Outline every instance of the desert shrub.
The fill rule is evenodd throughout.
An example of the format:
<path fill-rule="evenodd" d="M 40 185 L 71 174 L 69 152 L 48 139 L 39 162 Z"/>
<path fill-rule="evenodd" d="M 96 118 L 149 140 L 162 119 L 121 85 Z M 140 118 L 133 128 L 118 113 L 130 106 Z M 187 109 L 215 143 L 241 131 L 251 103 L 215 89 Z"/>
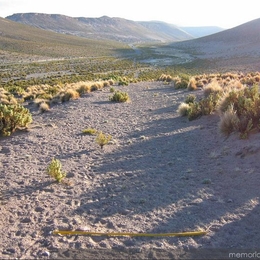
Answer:
<path fill-rule="evenodd" d="M 89 93 L 91 90 L 91 86 L 86 84 L 81 84 L 83 85 L 79 85 L 81 86 L 76 89 L 76 90 L 79 94 L 80 95 L 84 95 L 82 94 Z"/>
<path fill-rule="evenodd" d="M 206 97 L 207 97 L 211 94 L 222 94 L 224 90 L 223 89 L 219 84 L 217 81 L 212 81 L 212 82 L 208 84 L 208 85 L 203 88 L 205 98 Z"/>
<path fill-rule="evenodd" d="M 98 144 L 101 148 L 102 150 L 104 146 L 105 145 L 109 143 L 109 142 L 112 138 L 112 136 L 110 135 L 106 135 L 101 132 L 103 131 L 99 132 L 96 138 L 97 145 Z"/>
<path fill-rule="evenodd" d="M 208 97 L 201 100 L 200 103 L 201 110 L 203 115 L 208 115 L 215 111 L 220 96 L 216 93 L 211 93 Z"/>
<path fill-rule="evenodd" d="M 53 96 L 50 94 L 46 93 L 42 93 L 40 94 L 36 94 L 36 98 L 48 100 L 51 100 Z"/>
<path fill-rule="evenodd" d="M 111 86 L 115 84 L 114 80 L 113 79 L 109 79 L 108 81 L 110 85 Z"/>
<path fill-rule="evenodd" d="M 99 85 L 97 83 L 93 83 L 95 84 L 92 84 L 90 89 L 92 93 L 92 91 L 97 91 L 99 89 Z"/>
<path fill-rule="evenodd" d="M 110 88 L 110 93 L 114 93 L 115 92 L 115 88 L 113 87 Z"/>
<path fill-rule="evenodd" d="M 201 116 L 202 116 L 202 112 L 201 107 L 199 102 L 195 102 L 190 104 L 188 109 L 187 112 L 187 116 L 190 121 L 196 119 Z"/>
<path fill-rule="evenodd" d="M 180 76 L 176 77 L 173 79 L 174 83 L 174 87 L 177 89 L 186 89 L 188 87 L 189 79 L 190 78 L 184 77 L 178 77 Z"/>
<path fill-rule="evenodd" d="M 194 103 L 196 99 L 196 96 L 192 94 L 191 94 L 187 96 L 185 100 L 186 105 L 187 104 L 192 103 Z"/>
<path fill-rule="evenodd" d="M 60 182 L 66 177 L 66 173 L 61 170 L 62 166 L 61 162 L 57 159 L 55 159 L 53 158 L 51 162 L 47 168 L 47 173 L 52 177 L 58 182 Z"/>
<path fill-rule="evenodd" d="M 23 97 L 25 101 L 27 101 L 34 100 L 36 96 L 35 94 L 28 92 L 30 93 L 26 93 Z"/>
<path fill-rule="evenodd" d="M 240 133 L 242 138 L 246 138 L 251 130 L 254 128 L 259 128 L 260 124 L 260 99 L 259 88 L 256 84 L 255 86 L 242 89 L 238 91 L 232 91 L 224 96 L 219 105 L 219 109 L 221 116 L 232 107 L 236 114 L 240 122 L 237 124 L 237 129 Z"/>
<path fill-rule="evenodd" d="M 0 104 L 0 131 L 2 135 L 7 136 L 11 135 L 17 128 L 22 127 L 27 127 L 32 121 L 32 117 L 28 109 L 20 105 L 6 105 Z"/>
<path fill-rule="evenodd" d="M 103 86 L 105 87 L 109 87 L 110 86 L 110 82 L 107 80 L 103 82 Z"/>
<path fill-rule="evenodd" d="M 188 114 L 188 110 L 189 112 L 190 105 L 186 103 L 181 103 L 179 106 L 177 111 L 180 116 L 187 116 Z"/>
<path fill-rule="evenodd" d="M 158 81 L 166 81 L 167 77 L 167 75 L 163 74 L 162 73 L 158 79 Z"/>
<path fill-rule="evenodd" d="M 76 91 L 72 89 L 68 89 L 68 91 L 67 89 L 63 95 L 62 94 L 61 100 L 62 102 L 66 102 L 70 100 L 71 99 L 78 99 L 79 97 L 79 93 Z"/>
<path fill-rule="evenodd" d="M 191 78 L 188 83 L 188 86 L 187 87 L 189 91 L 192 91 L 197 90 L 197 87 L 195 78 Z"/>
<path fill-rule="evenodd" d="M 110 101 L 117 102 L 128 102 L 130 101 L 130 97 L 129 97 L 128 93 L 119 91 L 116 91 L 112 97 L 111 95 L 110 99 L 109 97 Z"/>
<path fill-rule="evenodd" d="M 86 128 L 88 129 L 84 129 L 82 132 L 83 134 L 90 135 L 96 135 L 97 134 L 97 130 L 92 128 Z"/>
<path fill-rule="evenodd" d="M 171 75 L 167 75 L 166 78 L 166 82 L 172 82 L 173 81 L 173 77 Z"/>
<path fill-rule="evenodd" d="M 125 78 L 121 78 L 118 83 L 119 86 L 128 86 L 129 85 L 129 81 Z"/>
<path fill-rule="evenodd" d="M 237 115 L 236 111 L 235 111 L 233 106 L 230 106 L 228 110 L 223 113 L 220 118 L 219 127 L 220 132 L 227 136 L 238 129 L 239 121 L 239 119 Z"/>
<path fill-rule="evenodd" d="M 238 91 L 233 90 L 229 92 L 226 92 L 220 100 L 218 104 L 218 110 L 220 114 L 224 113 L 226 111 L 230 108 L 230 106 L 238 102 L 239 97 L 240 95 Z"/>
<path fill-rule="evenodd" d="M 48 103 L 44 102 L 42 102 L 39 107 L 40 112 L 42 113 L 46 112 L 50 110 L 50 107 Z"/>

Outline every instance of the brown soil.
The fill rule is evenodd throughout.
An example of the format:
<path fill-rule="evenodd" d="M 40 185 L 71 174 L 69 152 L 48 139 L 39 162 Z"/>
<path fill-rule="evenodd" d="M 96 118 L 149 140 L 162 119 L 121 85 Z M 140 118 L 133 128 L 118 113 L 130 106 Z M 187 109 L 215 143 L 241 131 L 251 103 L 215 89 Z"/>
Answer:
<path fill-rule="evenodd" d="M 0 155 L 1 201 L 0 210 L 1 222 L 0 245 L 0 258 L 18 258 L 22 259 L 53 258 L 59 253 L 64 258 L 115 258 L 127 258 L 131 252 L 133 258 L 172 258 L 176 256 L 189 259 L 189 250 L 224 249 L 229 250 L 259 248 L 260 235 L 259 204 L 260 133 L 253 134 L 246 140 L 241 140 L 235 134 L 227 138 L 220 135 L 217 128 L 218 116 L 212 115 L 190 122 L 185 118 L 179 117 L 176 111 L 178 106 L 189 92 L 155 82 L 145 82 L 120 88 L 130 94 L 131 103 L 113 103 L 108 101 L 109 89 L 88 94 L 78 100 L 54 106 L 51 111 L 43 114 L 32 110 L 34 121 L 29 132 L 21 132 L 7 138 L 1 138 Z M 61 229 L 100 232 L 164 233 L 203 230 L 208 231 L 207 235 L 194 237 L 161 237 L 139 238 L 133 237 L 63 236 L 53 235 L 52 231 Z M 59 159 L 71 185 L 57 184 L 46 174 L 46 169 L 53 157 Z M 95 142 L 95 137 L 81 134 L 82 130 L 88 127 L 92 127 L 112 135 L 114 140 L 102 150 Z"/>

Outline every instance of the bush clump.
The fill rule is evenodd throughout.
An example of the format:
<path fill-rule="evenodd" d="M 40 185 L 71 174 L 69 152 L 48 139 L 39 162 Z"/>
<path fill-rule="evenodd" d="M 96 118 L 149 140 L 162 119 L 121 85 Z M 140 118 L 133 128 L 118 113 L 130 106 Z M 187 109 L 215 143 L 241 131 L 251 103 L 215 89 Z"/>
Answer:
<path fill-rule="evenodd" d="M 218 107 L 222 122 L 226 121 L 227 114 L 230 114 L 231 109 L 238 119 L 232 130 L 240 132 L 241 138 L 246 138 L 251 130 L 257 128 L 255 129 L 260 129 L 260 97 L 259 88 L 256 84 L 252 87 L 248 87 L 237 91 L 232 91 L 224 96 L 220 102 Z M 229 133 L 221 126 L 225 123 L 220 124 L 220 130 L 225 134 Z"/>
<path fill-rule="evenodd" d="M 111 100 L 109 101 L 118 102 L 128 102 L 130 101 L 130 97 L 129 97 L 128 93 L 119 91 L 116 91 L 109 99 Z"/>
<path fill-rule="evenodd" d="M 10 136 L 16 129 L 22 127 L 20 128 L 27 127 L 32 121 L 32 116 L 28 109 L 20 105 L 8 105 L 0 104 L 0 133 L 4 136 Z"/>

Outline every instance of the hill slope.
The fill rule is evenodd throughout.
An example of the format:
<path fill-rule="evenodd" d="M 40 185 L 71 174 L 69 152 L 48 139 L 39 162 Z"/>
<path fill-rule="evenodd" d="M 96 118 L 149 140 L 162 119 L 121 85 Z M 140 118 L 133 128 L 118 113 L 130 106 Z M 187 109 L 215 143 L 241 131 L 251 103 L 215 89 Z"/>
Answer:
<path fill-rule="evenodd" d="M 214 61 L 207 65 L 221 67 L 221 66 L 228 67 L 246 68 L 250 69 L 250 68 L 260 70 L 260 19 L 256 19 L 236 27 L 215 34 L 192 40 L 178 43 L 174 43 L 170 45 L 171 52 L 180 51 L 184 53 L 190 53 L 194 59 L 200 59 L 210 61 Z"/>
<path fill-rule="evenodd" d="M 67 35 L 55 33 L 30 26 L 14 22 L 7 19 L 0 18 L 0 45 L 1 61 L 9 54 L 14 53 L 21 55 L 40 56 L 52 58 L 73 57 L 82 57 L 106 55 L 114 54 L 116 49 L 128 49 L 127 45 L 111 41 L 101 41 L 88 39 Z"/>
<path fill-rule="evenodd" d="M 213 34 L 223 31 L 224 31 L 224 29 L 216 26 L 205 26 L 203 27 L 179 27 L 183 30 L 188 33 L 195 38 L 198 38 Z"/>
<path fill-rule="evenodd" d="M 137 22 L 120 18 L 112 18 L 105 16 L 98 18 L 86 18 L 82 17 L 78 18 L 74 18 L 63 15 L 53 14 L 25 13 L 10 15 L 6 18 L 18 22 L 47 30 L 89 38 L 100 39 L 110 39 L 129 43 L 144 42 L 149 42 L 154 41 L 161 42 L 185 40 L 192 39 L 192 36 L 175 26 L 164 23 L 157 23 L 157 27 L 154 22 Z"/>

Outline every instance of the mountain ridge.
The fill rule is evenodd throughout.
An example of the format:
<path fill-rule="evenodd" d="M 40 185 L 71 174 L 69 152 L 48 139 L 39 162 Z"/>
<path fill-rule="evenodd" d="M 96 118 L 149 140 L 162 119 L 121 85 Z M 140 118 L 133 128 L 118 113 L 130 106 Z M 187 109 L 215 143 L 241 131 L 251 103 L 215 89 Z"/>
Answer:
<path fill-rule="evenodd" d="M 69 16 L 58 14 L 30 13 L 18 13 L 6 17 L 6 19 L 43 29 L 65 34 L 69 34 L 87 38 L 115 40 L 128 43 L 155 42 L 171 42 L 189 40 L 195 38 L 194 36 L 181 28 L 174 25 L 159 21 L 142 22 L 138 22 L 117 17 L 113 17 L 103 16 L 98 18 L 76 17 L 74 18 Z M 214 33 L 215 27 L 210 33 Z"/>

